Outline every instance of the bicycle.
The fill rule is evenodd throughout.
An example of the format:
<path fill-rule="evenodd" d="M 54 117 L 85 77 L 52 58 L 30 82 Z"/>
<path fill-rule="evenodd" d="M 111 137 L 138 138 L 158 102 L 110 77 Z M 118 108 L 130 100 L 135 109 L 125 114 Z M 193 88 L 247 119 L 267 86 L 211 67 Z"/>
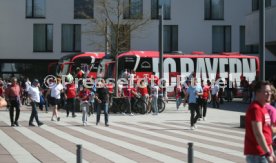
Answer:
<path fill-rule="evenodd" d="M 120 97 L 113 97 L 112 99 L 112 103 L 110 107 L 109 108 L 109 112 L 111 112 L 115 113 L 120 112 L 120 113 L 125 112 L 125 111 L 128 106 L 128 102 L 127 101 L 125 101 L 129 99 L 122 97 L 124 98 Z"/>
<path fill-rule="evenodd" d="M 159 95 L 157 101 L 158 113 L 161 113 L 165 110 L 166 104 L 163 98 L 164 97 Z M 152 109 L 151 100 L 149 100 L 149 102 L 147 106 L 147 113 L 151 113 Z"/>
<path fill-rule="evenodd" d="M 132 111 L 136 113 L 144 114 L 146 113 L 147 103 L 140 97 L 142 96 L 136 96 L 135 101 L 133 105 Z"/>

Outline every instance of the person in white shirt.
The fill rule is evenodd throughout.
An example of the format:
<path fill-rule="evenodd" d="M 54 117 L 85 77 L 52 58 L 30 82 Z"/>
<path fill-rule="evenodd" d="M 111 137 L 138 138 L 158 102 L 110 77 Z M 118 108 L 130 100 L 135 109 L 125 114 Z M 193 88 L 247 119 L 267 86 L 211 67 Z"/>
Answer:
<path fill-rule="evenodd" d="M 58 112 L 58 106 L 60 105 L 61 99 L 61 94 L 63 91 L 63 85 L 61 83 L 61 78 L 59 77 L 57 77 L 55 85 L 54 83 L 47 92 L 46 97 L 50 94 L 50 100 L 49 102 L 50 104 L 53 108 L 53 112 L 52 116 L 51 121 L 54 121 L 54 116 L 56 116 L 58 122 L 59 120 L 60 122 L 60 118 Z"/>
<path fill-rule="evenodd" d="M 33 82 L 33 85 L 30 87 L 29 87 L 28 91 L 29 97 L 31 101 L 32 110 L 29 122 L 29 126 L 31 127 L 36 125 L 33 124 L 33 119 L 35 118 L 36 121 L 38 126 L 40 126 L 44 124 L 40 121 L 39 121 L 38 117 L 37 108 L 39 106 L 40 100 L 39 83 L 39 82 L 36 78 Z"/>
<path fill-rule="evenodd" d="M 219 108 L 219 100 L 218 95 L 219 91 L 219 87 L 218 83 L 214 83 L 211 87 L 211 96 L 212 100 L 213 108 Z"/>

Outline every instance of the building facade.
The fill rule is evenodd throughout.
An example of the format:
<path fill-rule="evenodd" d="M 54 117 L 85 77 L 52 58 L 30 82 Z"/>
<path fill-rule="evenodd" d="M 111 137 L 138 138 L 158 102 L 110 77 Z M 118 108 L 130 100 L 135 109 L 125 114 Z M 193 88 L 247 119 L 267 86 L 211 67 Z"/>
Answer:
<path fill-rule="evenodd" d="M 275 72 L 276 68 L 275 58 L 276 54 L 276 0 L 266 0 L 265 3 L 265 33 L 266 51 L 265 55 L 266 61 L 266 65 L 265 69 L 267 78 L 273 77 L 273 75 L 276 80 Z M 249 45 L 255 45 L 259 44 L 259 2 L 258 0 L 254 0 L 253 2 L 252 0 L 253 6 L 251 12 L 246 17 L 246 30 L 247 28 L 246 37 L 246 44 Z"/>
<path fill-rule="evenodd" d="M 15 75 L 24 74 L 25 76 L 46 75 L 48 64 L 67 54 L 76 53 L 83 51 L 104 51 L 104 42 L 105 38 L 92 32 L 95 28 L 92 23 L 98 17 L 102 17 L 102 12 L 99 10 L 100 0 L 0 0 L 0 60 L 1 67 L 0 74 L 4 77 L 11 75 Z M 127 11 L 124 7 L 122 19 L 124 21 L 149 18 L 149 21 L 140 28 L 131 32 L 128 46 L 129 49 L 138 50 L 158 50 L 158 6 L 163 3 L 164 29 L 164 52 L 179 51 L 186 53 L 190 53 L 193 51 L 204 51 L 205 53 L 238 52 L 255 55 L 258 53 L 258 47 L 254 44 L 246 45 L 246 16 L 252 12 L 253 0 L 202 0 L 198 1 L 190 0 L 121 0 L 123 5 L 128 5 Z M 276 61 L 275 55 L 269 55 L 266 59 L 270 61 Z M 114 3 L 115 0 L 106 0 Z"/>

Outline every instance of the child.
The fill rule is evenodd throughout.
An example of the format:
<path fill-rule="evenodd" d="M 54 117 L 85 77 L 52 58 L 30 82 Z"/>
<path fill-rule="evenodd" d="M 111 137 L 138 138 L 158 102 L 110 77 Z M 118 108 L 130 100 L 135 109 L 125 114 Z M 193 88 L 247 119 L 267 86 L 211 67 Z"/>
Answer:
<path fill-rule="evenodd" d="M 89 111 L 89 103 L 90 91 L 88 90 L 89 89 L 83 86 L 80 87 L 83 87 L 79 89 L 82 90 L 79 93 L 80 106 L 82 110 L 82 117 L 83 125 L 86 126 L 87 124 L 87 114 Z"/>

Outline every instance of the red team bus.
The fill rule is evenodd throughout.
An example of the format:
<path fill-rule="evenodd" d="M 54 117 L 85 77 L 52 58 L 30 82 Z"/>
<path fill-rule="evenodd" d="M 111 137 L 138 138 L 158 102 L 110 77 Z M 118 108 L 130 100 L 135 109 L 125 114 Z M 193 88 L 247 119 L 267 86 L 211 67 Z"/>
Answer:
<path fill-rule="evenodd" d="M 202 52 L 195 52 L 191 54 L 164 54 L 163 62 L 164 78 L 167 82 L 167 86 L 168 95 L 172 93 L 177 80 L 177 76 L 180 76 L 181 81 L 185 81 L 185 77 L 190 77 L 192 73 L 194 78 L 199 78 L 206 81 L 208 79 L 211 81 L 217 80 L 219 78 L 223 80 L 227 78 L 238 86 L 242 77 L 245 77 L 249 83 L 253 81 L 259 72 L 259 59 L 255 56 L 243 55 L 239 53 L 205 54 Z M 159 76 L 159 51 L 129 51 L 119 55 L 117 58 L 118 60 L 118 67 L 119 77 L 126 70 L 134 70 L 136 74 L 136 77 L 143 78 L 146 76 L 150 77 L 154 71 L 156 76 Z M 104 74 L 106 78 L 115 78 L 115 62 L 113 61 L 111 62 L 106 62 L 105 65 L 105 74 Z"/>
<path fill-rule="evenodd" d="M 62 75 L 73 74 L 75 73 L 77 67 L 79 67 L 84 73 L 89 72 L 88 76 L 96 78 L 99 70 L 100 65 L 102 61 L 105 56 L 105 53 L 103 52 L 84 52 L 78 54 L 68 55 L 64 57 L 61 58 L 58 63 L 57 70 L 57 75 L 62 76 Z"/>

